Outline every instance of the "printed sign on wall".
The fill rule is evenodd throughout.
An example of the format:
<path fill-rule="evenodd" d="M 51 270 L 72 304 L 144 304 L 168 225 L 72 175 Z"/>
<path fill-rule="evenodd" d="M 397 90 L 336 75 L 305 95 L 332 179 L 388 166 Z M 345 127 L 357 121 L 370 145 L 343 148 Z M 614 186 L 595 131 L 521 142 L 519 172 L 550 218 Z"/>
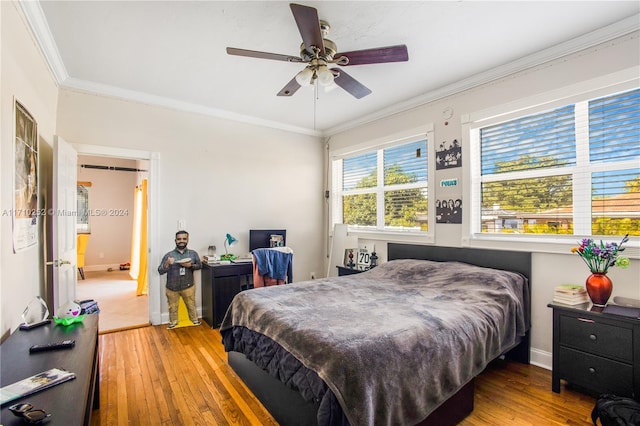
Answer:
<path fill-rule="evenodd" d="M 436 165 L 436 170 L 446 169 L 450 168 L 461 167 L 462 163 L 462 149 L 460 144 L 456 138 L 451 142 L 442 142 L 436 150 L 436 155 L 435 159 Z"/>
<path fill-rule="evenodd" d="M 453 198 L 448 199 L 442 198 L 444 199 L 436 199 L 436 223 L 445 223 L 462 224 L 462 200 L 458 198 L 454 200 Z"/>

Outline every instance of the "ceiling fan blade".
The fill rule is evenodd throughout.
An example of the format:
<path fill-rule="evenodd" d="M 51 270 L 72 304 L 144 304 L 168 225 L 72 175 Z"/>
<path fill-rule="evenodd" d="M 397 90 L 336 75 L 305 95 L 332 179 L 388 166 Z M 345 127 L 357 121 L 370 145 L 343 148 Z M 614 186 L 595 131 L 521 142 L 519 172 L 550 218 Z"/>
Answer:
<path fill-rule="evenodd" d="M 325 51 L 323 39 L 320 28 L 320 24 L 316 8 L 291 3 L 290 6 L 300 33 L 302 37 L 306 49 L 312 53 L 311 46 L 316 46 L 319 50 L 321 55 L 325 55 Z"/>
<path fill-rule="evenodd" d="M 293 79 L 278 92 L 277 96 L 292 96 L 301 86 L 299 85 L 294 77 Z"/>
<path fill-rule="evenodd" d="M 358 99 L 360 99 L 372 93 L 371 90 L 340 69 L 331 69 L 339 74 L 334 78 L 334 82 L 353 96 Z"/>
<path fill-rule="evenodd" d="M 337 53 L 333 58 L 338 59 L 343 56 L 349 59 L 348 63 L 344 65 L 337 61 L 338 65 L 348 66 L 357 65 L 383 63 L 408 61 L 408 53 L 406 45 L 397 45 L 388 47 L 376 48 L 347 52 Z"/>
<path fill-rule="evenodd" d="M 243 56 L 257 58 L 274 60 L 299 63 L 304 62 L 302 58 L 294 56 L 257 51 L 235 48 L 227 47 L 226 50 L 229 55 Z"/>

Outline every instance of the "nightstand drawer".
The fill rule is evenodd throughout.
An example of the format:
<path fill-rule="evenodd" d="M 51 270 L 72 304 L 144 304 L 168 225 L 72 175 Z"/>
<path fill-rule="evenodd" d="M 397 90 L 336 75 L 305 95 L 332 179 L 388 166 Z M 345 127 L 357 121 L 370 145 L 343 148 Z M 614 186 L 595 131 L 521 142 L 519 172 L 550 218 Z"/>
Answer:
<path fill-rule="evenodd" d="M 560 329 L 559 344 L 565 346 L 569 346 L 595 354 L 614 358 L 631 363 L 633 359 L 632 329 L 623 327 L 610 325 L 585 318 L 562 315 L 560 317 Z"/>
<path fill-rule="evenodd" d="M 633 396 L 633 368 L 631 365 L 588 354 L 568 348 L 562 347 L 559 350 L 559 366 L 562 366 L 561 371 L 558 372 L 560 377 L 565 379 L 570 383 L 590 389 L 598 393 L 612 393 L 621 396 L 625 396 L 629 397 Z"/>

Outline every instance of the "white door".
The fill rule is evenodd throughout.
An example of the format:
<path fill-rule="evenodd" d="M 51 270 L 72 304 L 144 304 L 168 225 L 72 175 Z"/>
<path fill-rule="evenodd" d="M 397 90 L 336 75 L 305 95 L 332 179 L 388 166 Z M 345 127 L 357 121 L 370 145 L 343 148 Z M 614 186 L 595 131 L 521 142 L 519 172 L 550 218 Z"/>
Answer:
<path fill-rule="evenodd" d="M 53 170 L 53 196 L 52 205 L 54 210 L 51 219 L 53 223 L 53 305 L 54 315 L 58 316 L 57 309 L 70 301 L 75 300 L 76 296 L 77 274 L 76 270 L 77 260 L 76 232 L 77 206 L 77 154 L 74 148 L 57 135 L 54 139 Z"/>

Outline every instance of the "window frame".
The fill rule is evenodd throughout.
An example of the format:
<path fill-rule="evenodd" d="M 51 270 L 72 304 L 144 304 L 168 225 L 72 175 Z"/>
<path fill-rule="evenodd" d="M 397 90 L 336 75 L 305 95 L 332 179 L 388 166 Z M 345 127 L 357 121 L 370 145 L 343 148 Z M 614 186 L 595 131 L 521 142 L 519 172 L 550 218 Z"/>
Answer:
<path fill-rule="evenodd" d="M 580 225 L 584 231 L 584 223 L 590 223 L 590 213 L 574 215 L 574 235 L 524 234 L 494 234 L 481 232 L 481 221 L 476 220 L 481 214 L 481 174 L 479 128 L 488 126 L 561 107 L 573 103 L 577 103 L 606 96 L 640 87 L 637 68 L 632 68 L 617 73 L 518 100 L 513 102 L 466 114 L 461 115 L 462 132 L 469 142 L 469 160 L 468 167 L 463 167 L 463 181 L 468 183 L 463 193 L 469 201 L 467 210 L 469 214 L 463 218 L 462 245 L 483 248 L 508 248 L 534 251 L 566 253 L 567 248 L 575 245 L 576 241 L 584 237 L 592 237 L 589 225 L 587 233 L 578 233 Z M 561 174 L 558 169 L 546 171 L 537 170 L 531 173 L 537 175 L 572 174 L 575 178 L 576 172 L 587 153 L 577 151 L 577 165 L 563 168 Z M 628 256 L 637 256 L 640 252 L 640 237 L 630 237 Z M 611 163 L 594 163 L 586 173 L 591 173 L 611 168 Z M 590 193 L 576 191 L 574 181 L 574 206 L 578 200 L 584 202 L 585 193 L 590 204 Z M 616 169 L 637 168 L 637 162 L 630 161 L 616 165 Z M 498 180 L 505 180 L 511 177 L 511 173 L 501 173 Z M 601 238 L 611 240 L 609 235 Z"/>
<path fill-rule="evenodd" d="M 83 217 L 80 213 L 81 210 L 78 207 L 78 212 L 76 222 L 76 234 L 91 234 L 91 223 L 90 216 L 91 218 L 90 199 L 90 188 L 92 187 L 92 183 L 87 181 L 77 181 L 77 188 L 83 188 L 84 191 L 86 191 L 86 206 L 87 211 L 86 218 L 86 223 L 83 223 Z M 79 194 L 78 196 L 78 205 L 82 202 Z"/>
<path fill-rule="evenodd" d="M 331 150 L 329 157 L 331 193 L 329 210 L 330 226 L 331 230 L 337 224 L 342 224 L 342 160 L 352 157 L 372 152 L 377 152 L 377 158 L 382 157 L 385 149 L 426 139 L 427 145 L 427 202 L 429 207 L 427 214 L 428 231 L 369 229 L 358 228 L 347 225 L 348 234 L 360 237 L 364 239 L 420 243 L 432 243 L 436 240 L 434 236 L 435 226 L 435 213 L 430 200 L 434 193 L 435 166 L 434 141 L 434 125 L 430 123 L 423 127 L 411 129 L 402 135 L 396 135 L 371 141 L 342 149 Z M 378 169 L 378 184 L 373 191 L 371 189 L 362 191 L 369 193 L 375 192 L 378 202 L 377 207 L 377 223 L 384 223 L 383 198 L 376 195 L 380 194 L 384 195 L 385 190 L 393 190 L 396 185 L 384 186 L 384 170 Z M 420 183 L 406 184 L 413 187 L 425 187 Z"/>

